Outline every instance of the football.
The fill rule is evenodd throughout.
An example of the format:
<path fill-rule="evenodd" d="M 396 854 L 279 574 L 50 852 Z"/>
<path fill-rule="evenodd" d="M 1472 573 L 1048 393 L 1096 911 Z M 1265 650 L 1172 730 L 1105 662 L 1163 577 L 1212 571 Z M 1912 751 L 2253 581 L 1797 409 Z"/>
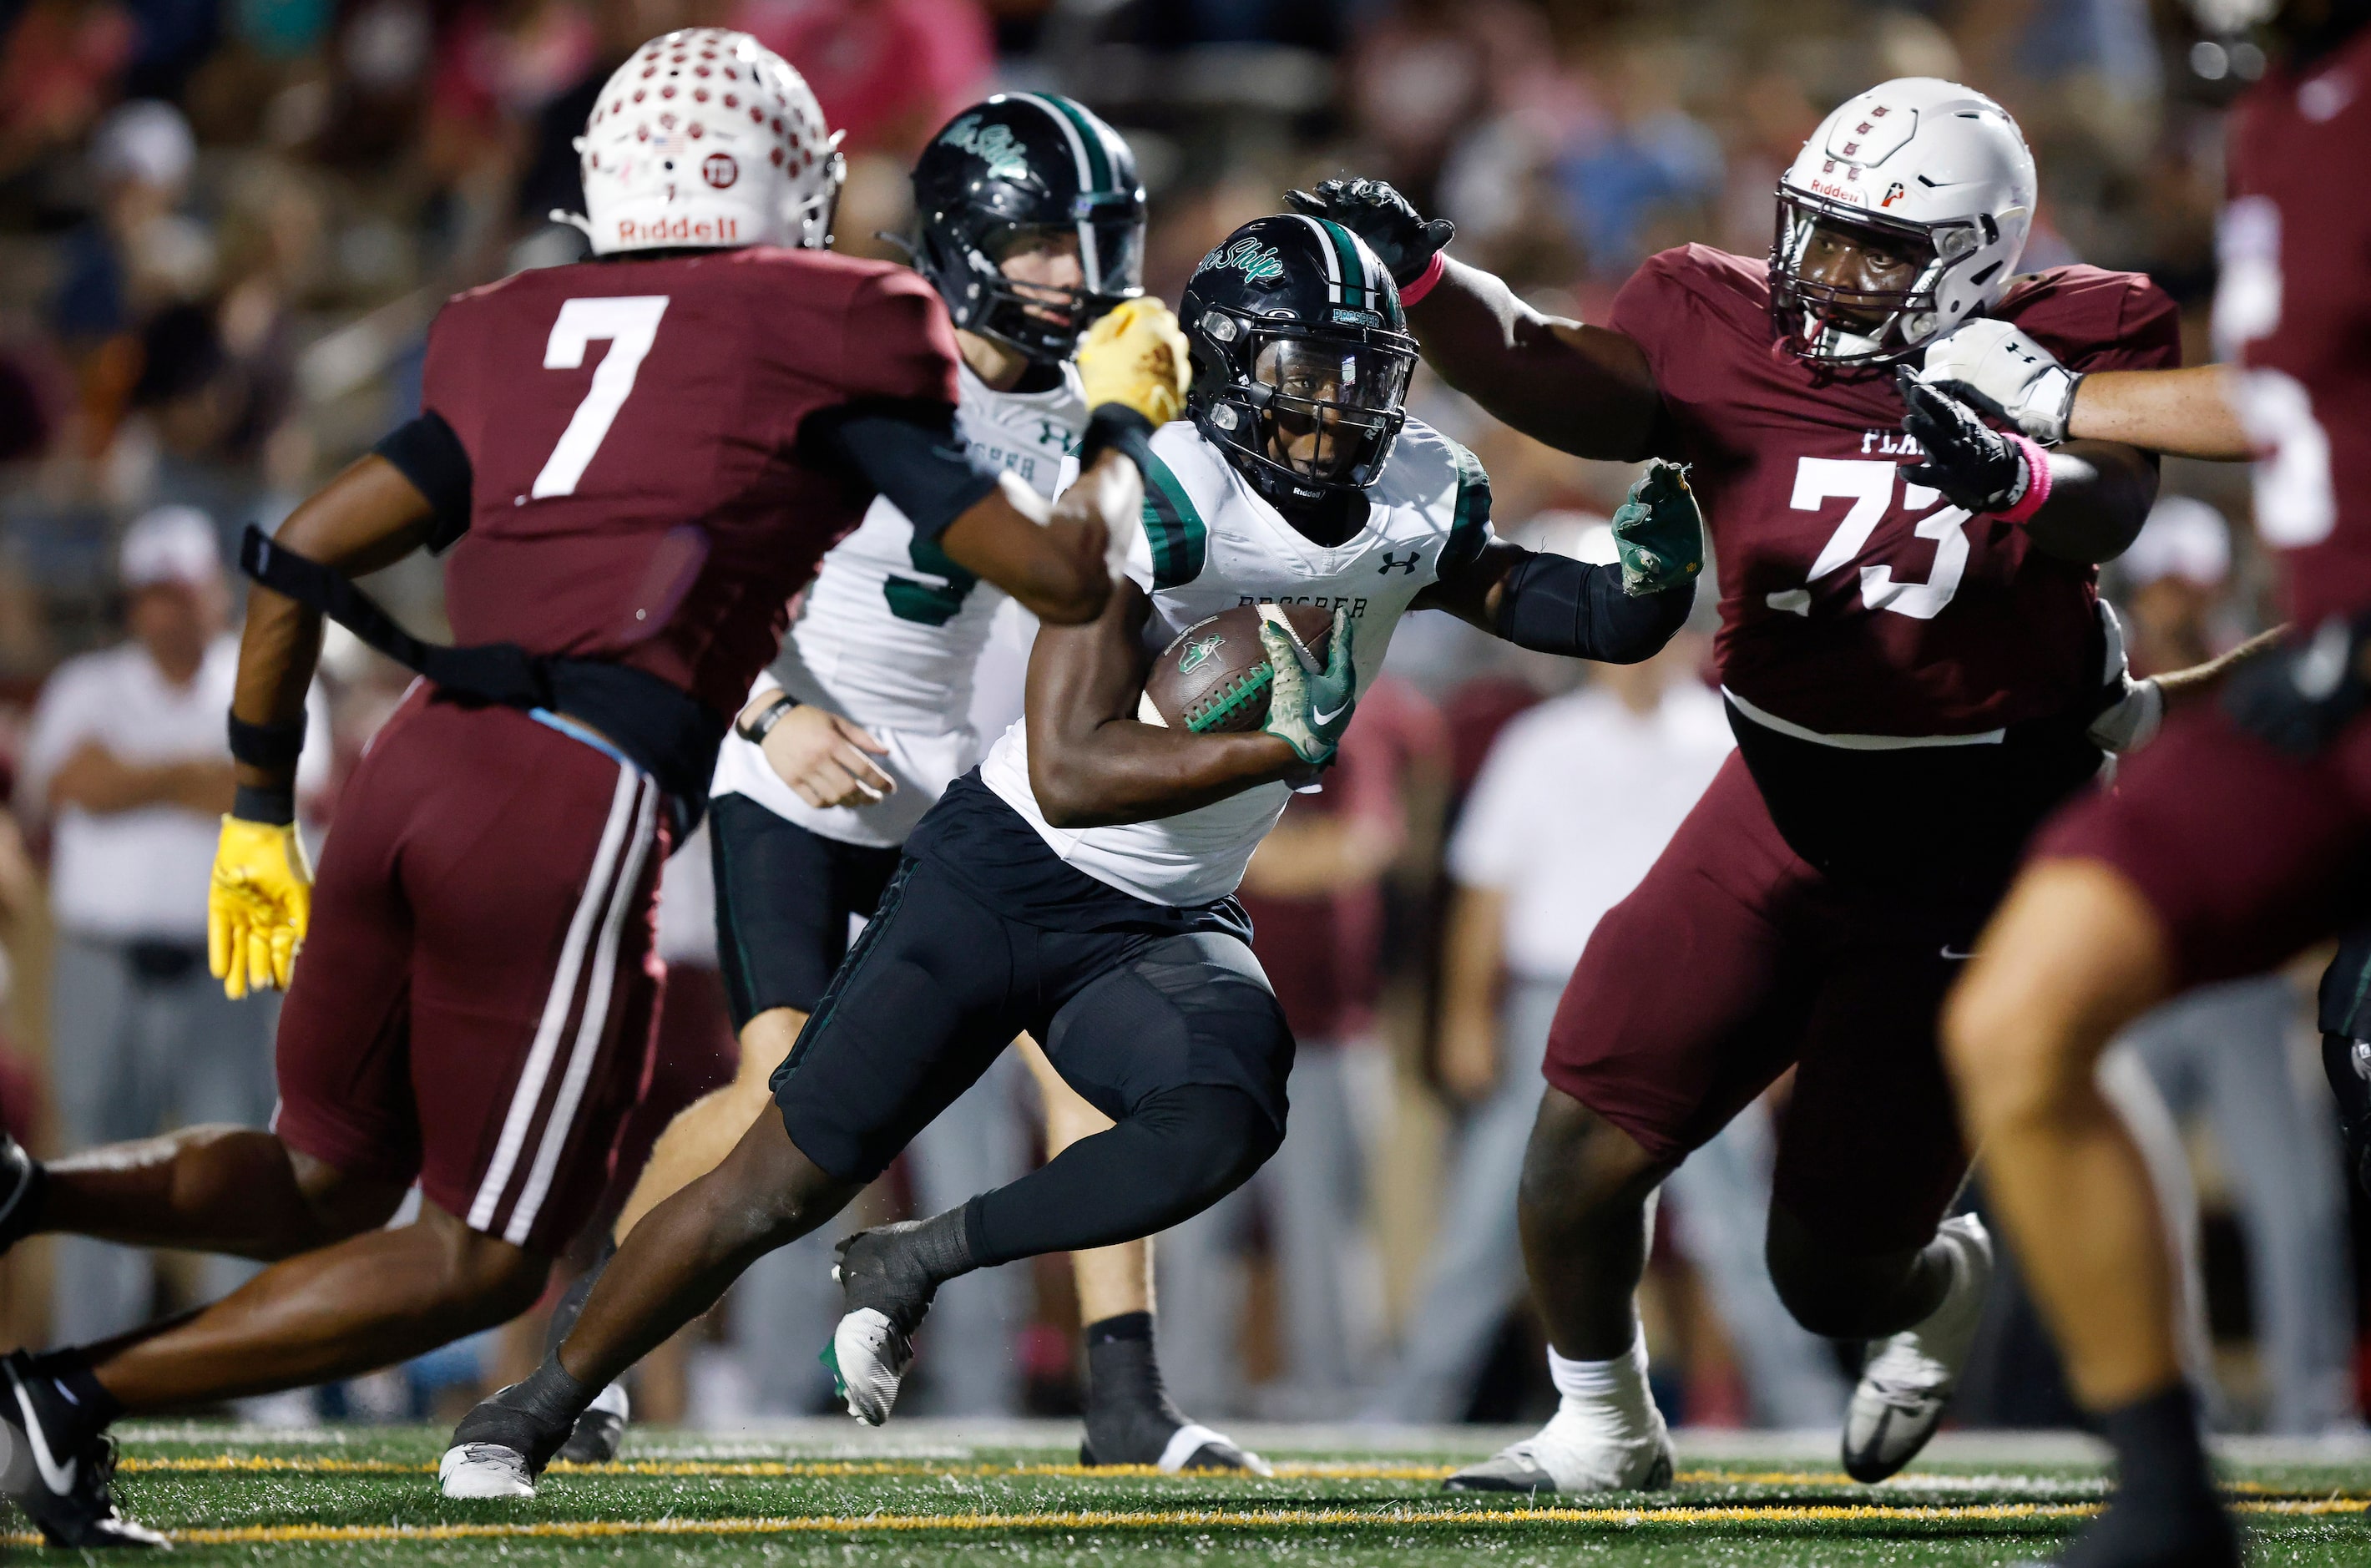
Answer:
<path fill-rule="evenodd" d="M 1201 733 L 1240 733 L 1260 728 L 1267 715 L 1272 671 L 1259 633 L 1261 606 L 1242 606 L 1205 619 L 1183 630 L 1153 661 L 1137 714 L 1142 722 Z M 1292 635 L 1311 658 L 1322 663 L 1329 653 L 1333 611 L 1303 604 L 1279 607 Z"/>
<path fill-rule="evenodd" d="M 1240 605 L 1189 625 L 1156 656 L 1135 710 L 1139 720 L 1208 736 L 1237 736 L 1268 722 L 1268 650 L 1259 639 L 1259 605 Z M 1315 605 L 1279 605 L 1293 637 L 1310 657 L 1321 663 L 1333 642 L 1333 610 L 1318 610 Z"/>

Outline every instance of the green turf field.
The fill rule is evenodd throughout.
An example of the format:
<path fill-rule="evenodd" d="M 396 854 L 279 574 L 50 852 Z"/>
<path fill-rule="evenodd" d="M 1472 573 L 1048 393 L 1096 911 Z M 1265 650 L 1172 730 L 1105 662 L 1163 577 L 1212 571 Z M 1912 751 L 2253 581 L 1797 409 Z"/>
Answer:
<path fill-rule="evenodd" d="M 729 1442 L 657 1431 L 637 1432 L 622 1466 L 554 1473 L 531 1504 L 448 1504 L 433 1489 L 441 1430 L 352 1428 L 293 1436 L 181 1425 L 127 1429 L 118 1485 L 127 1512 L 174 1535 L 179 1562 L 296 1564 L 686 1562 L 1108 1564 L 1261 1557 L 1337 1568 L 1470 1559 L 1513 1564 L 2003 1564 L 2042 1556 L 2102 1495 L 2098 1469 L 2065 1456 L 2022 1464 L 1992 1448 L 1977 1458 L 1948 1457 L 1880 1488 L 1862 1488 L 1818 1464 L 1684 1453 L 1678 1486 L 1667 1493 L 1561 1505 L 1443 1494 L 1437 1478 L 1483 1446 L 1449 1436 L 1434 1453 L 1347 1452 L 1338 1428 L 1327 1453 L 1273 1448 L 1275 1480 L 1217 1480 L 1081 1471 L 1062 1450 L 920 1444 L 901 1452 L 812 1440 Z M 2371 1464 L 2298 1461 L 2232 1465 L 2229 1472 L 2259 1564 L 2371 1563 Z"/>

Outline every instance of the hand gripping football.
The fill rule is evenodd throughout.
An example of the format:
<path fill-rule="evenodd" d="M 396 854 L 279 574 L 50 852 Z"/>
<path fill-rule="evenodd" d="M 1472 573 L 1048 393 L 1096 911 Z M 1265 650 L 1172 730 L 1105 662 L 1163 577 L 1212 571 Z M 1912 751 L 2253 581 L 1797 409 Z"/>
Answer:
<path fill-rule="evenodd" d="M 1260 606 L 1241 606 L 1187 626 L 1153 661 L 1139 706 L 1139 721 L 1198 733 L 1243 733 L 1260 729 L 1267 715 L 1273 672 L 1259 635 Z M 1329 652 L 1333 611 L 1305 604 L 1280 607 L 1288 628 L 1313 668 L 1322 668 Z"/>

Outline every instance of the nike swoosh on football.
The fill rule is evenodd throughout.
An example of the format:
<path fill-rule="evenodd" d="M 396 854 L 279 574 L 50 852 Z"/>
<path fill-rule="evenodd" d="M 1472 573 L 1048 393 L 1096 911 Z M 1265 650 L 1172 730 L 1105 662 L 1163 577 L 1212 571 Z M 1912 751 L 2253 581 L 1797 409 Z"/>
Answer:
<path fill-rule="evenodd" d="M 7 1376 L 24 1421 L 35 1463 L 44 1483 L 54 1493 L 62 1495 L 72 1493 L 78 1469 L 79 1460 L 70 1460 L 62 1468 L 58 1466 L 46 1443 L 46 1437 L 20 1379 L 11 1368 Z"/>

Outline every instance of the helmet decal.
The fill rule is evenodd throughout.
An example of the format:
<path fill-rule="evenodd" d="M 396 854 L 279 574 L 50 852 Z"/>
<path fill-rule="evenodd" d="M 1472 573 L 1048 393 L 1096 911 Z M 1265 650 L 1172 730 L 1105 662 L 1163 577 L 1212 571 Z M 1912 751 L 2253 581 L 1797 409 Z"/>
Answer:
<path fill-rule="evenodd" d="M 938 140 L 975 155 L 986 163 L 989 179 L 1019 180 L 1027 178 L 1029 168 L 1026 153 L 1009 126 L 1000 124 L 982 127 L 977 113 L 968 113 L 956 119 Z"/>

